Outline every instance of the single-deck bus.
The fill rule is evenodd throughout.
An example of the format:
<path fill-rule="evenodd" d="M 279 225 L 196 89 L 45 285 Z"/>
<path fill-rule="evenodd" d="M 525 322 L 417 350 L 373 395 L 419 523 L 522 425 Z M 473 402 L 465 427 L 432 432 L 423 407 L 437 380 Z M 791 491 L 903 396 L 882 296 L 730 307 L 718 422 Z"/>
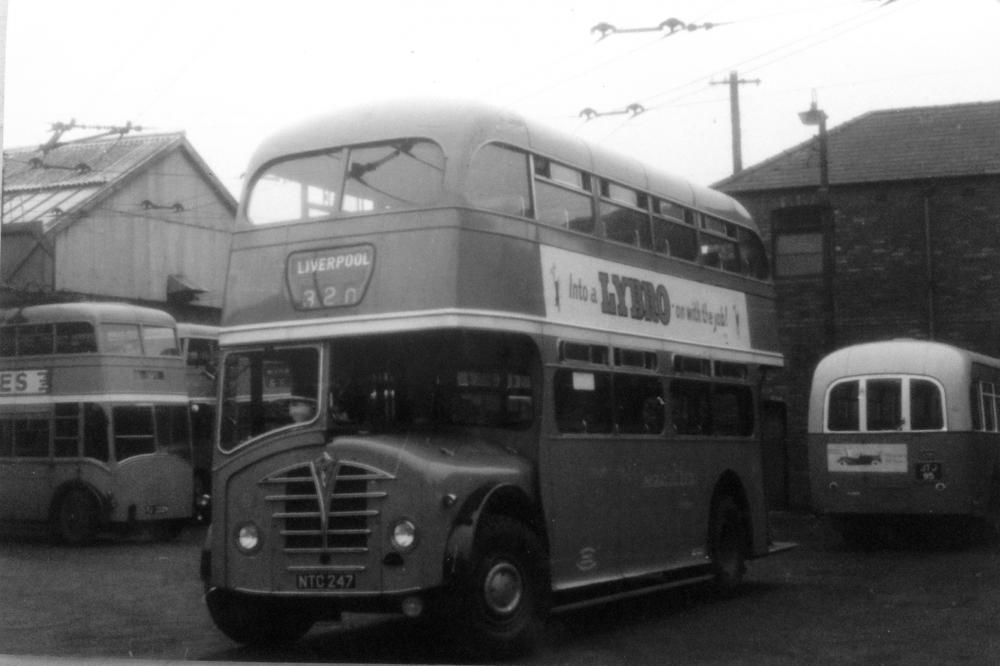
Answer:
<path fill-rule="evenodd" d="M 202 563 L 208 608 L 220 630 L 244 643 L 296 639 L 317 620 L 335 618 L 340 611 L 441 612 L 473 643 L 491 652 L 527 646 L 546 611 L 693 580 L 738 583 L 747 560 L 770 552 L 761 474 L 761 385 L 768 370 L 782 366 L 775 326 L 775 298 L 762 241 L 751 218 L 735 200 L 498 109 L 477 104 L 418 101 L 363 107 L 304 122 L 272 137 L 252 157 L 233 241 L 223 311 L 219 439 L 213 469 L 213 521 Z"/>
<path fill-rule="evenodd" d="M 812 507 L 819 513 L 831 516 L 848 539 L 861 540 L 880 524 L 903 517 L 973 517 L 991 526 L 1000 522 L 1000 360 L 943 343 L 906 339 L 857 344 L 831 353 L 817 364 L 810 393 L 808 448 Z"/>
<path fill-rule="evenodd" d="M 65 543 L 78 544 L 91 540 L 100 528 L 149 526 L 165 537 L 172 535 L 193 515 L 191 444 L 183 361 L 179 355 L 175 321 L 169 314 L 158 310 L 119 303 L 82 302 L 38 305 L 0 311 L 0 521 L 49 523 Z"/>

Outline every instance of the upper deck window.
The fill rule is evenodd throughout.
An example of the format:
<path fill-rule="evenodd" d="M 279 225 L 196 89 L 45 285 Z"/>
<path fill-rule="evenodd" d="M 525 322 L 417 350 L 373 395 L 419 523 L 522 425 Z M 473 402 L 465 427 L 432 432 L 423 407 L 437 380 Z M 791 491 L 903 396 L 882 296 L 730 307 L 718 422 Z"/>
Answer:
<path fill-rule="evenodd" d="M 61 354 L 97 353 L 97 343 L 93 325 L 87 322 L 62 322 L 53 324 L 25 324 L 0 327 L 0 356 L 21 356 Z"/>
<path fill-rule="evenodd" d="M 653 249 L 659 253 L 689 261 L 696 261 L 699 253 L 697 231 L 692 223 L 693 213 L 677 204 L 657 198 L 654 202 L 652 224 L 652 237 Z"/>
<path fill-rule="evenodd" d="M 532 215 L 530 182 L 528 157 L 526 153 L 495 144 L 488 144 L 481 147 L 473 157 L 465 184 L 465 190 L 471 204 L 499 212 L 528 217 Z"/>
<path fill-rule="evenodd" d="M 536 217 L 539 221 L 581 232 L 590 233 L 594 232 L 594 222 L 590 176 L 583 172 L 536 156 L 534 160 L 536 205 Z"/>
<path fill-rule="evenodd" d="M 647 211 L 648 197 L 643 193 L 607 181 L 601 180 L 601 191 L 600 216 L 604 228 L 605 238 L 651 250 L 652 244 L 649 215 Z M 619 206 L 617 202 L 624 204 Z"/>
<path fill-rule="evenodd" d="M 142 334 L 144 351 L 144 355 L 149 356 L 179 356 L 180 352 L 174 328 L 166 326 L 156 326 L 144 325 L 142 328 Z"/>
<path fill-rule="evenodd" d="M 384 211 L 431 204 L 438 200 L 442 191 L 445 160 L 442 149 L 431 141 L 420 139 L 402 139 L 354 147 L 340 147 L 317 153 L 292 157 L 276 162 L 264 170 L 255 180 L 248 195 L 247 217 L 252 225 L 307 221 L 335 216 Z"/>
<path fill-rule="evenodd" d="M 748 229 L 739 228 L 739 251 L 744 274 L 760 279 L 767 279 L 771 273 L 763 243 L 756 234 Z"/>
<path fill-rule="evenodd" d="M 737 273 L 743 272 L 736 241 L 732 239 L 738 235 L 736 225 L 703 214 L 702 219 L 704 232 L 701 239 L 701 251 L 702 261 L 705 265 Z"/>

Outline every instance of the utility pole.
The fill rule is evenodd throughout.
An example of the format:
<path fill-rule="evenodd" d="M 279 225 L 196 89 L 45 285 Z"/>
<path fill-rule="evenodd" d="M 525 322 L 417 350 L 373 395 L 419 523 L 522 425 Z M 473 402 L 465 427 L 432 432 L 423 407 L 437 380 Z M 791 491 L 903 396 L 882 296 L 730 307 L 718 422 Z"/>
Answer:
<path fill-rule="evenodd" d="M 733 174 L 739 173 L 742 169 L 741 125 L 740 118 L 739 93 L 738 85 L 752 83 L 756 85 L 760 85 L 760 79 L 739 79 L 737 71 L 731 71 L 727 81 L 711 81 L 711 85 L 721 85 L 728 84 L 730 91 L 731 123 L 733 166 Z"/>

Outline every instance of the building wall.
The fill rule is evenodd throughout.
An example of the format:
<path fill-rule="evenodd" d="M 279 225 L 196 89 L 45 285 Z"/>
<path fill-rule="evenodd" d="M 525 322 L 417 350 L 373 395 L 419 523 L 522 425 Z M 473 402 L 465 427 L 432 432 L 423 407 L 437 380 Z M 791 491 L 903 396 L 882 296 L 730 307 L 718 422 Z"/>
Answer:
<path fill-rule="evenodd" d="M 171 152 L 90 211 L 88 215 L 72 223 L 56 235 L 54 288 L 146 302 L 166 302 L 167 275 L 182 274 L 192 283 L 207 291 L 196 300 L 199 305 L 221 309 L 224 278 L 234 215 L 194 168 L 184 153 L 178 150 Z M 166 208 L 175 204 L 181 204 L 183 211 Z M 142 205 L 146 200 L 158 207 L 147 208 Z"/>
<path fill-rule="evenodd" d="M 779 335 L 788 367 L 774 378 L 776 391 L 788 404 L 788 435 L 789 499 L 794 506 L 808 505 L 808 485 L 805 446 L 808 388 L 815 365 L 825 353 L 852 343 L 897 337 L 937 339 L 1000 358 L 1000 177 L 971 177 L 948 180 L 869 184 L 833 188 L 830 194 L 833 211 L 833 252 L 832 301 L 828 300 L 823 275 L 777 279 Z M 732 192 L 745 205 L 757 221 L 773 253 L 775 210 L 818 203 L 815 191 Z M 834 309 L 832 337 L 827 338 L 826 321 L 830 301 Z"/>

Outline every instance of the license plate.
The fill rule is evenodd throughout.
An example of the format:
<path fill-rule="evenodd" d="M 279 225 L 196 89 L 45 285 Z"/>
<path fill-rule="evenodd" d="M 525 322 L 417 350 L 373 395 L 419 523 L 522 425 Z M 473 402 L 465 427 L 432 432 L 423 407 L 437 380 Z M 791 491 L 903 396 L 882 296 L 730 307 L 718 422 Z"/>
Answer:
<path fill-rule="evenodd" d="M 942 479 L 942 464 L 939 462 L 922 462 L 915 465 L 915 473 L 917 481 L 936 481 Z"/>
<path fill-rule="evenodd" d="M 321 573 L 296 574 L 296 588 L 300 590 L 334 590 L 355 589 L 355 574 Z"/>

